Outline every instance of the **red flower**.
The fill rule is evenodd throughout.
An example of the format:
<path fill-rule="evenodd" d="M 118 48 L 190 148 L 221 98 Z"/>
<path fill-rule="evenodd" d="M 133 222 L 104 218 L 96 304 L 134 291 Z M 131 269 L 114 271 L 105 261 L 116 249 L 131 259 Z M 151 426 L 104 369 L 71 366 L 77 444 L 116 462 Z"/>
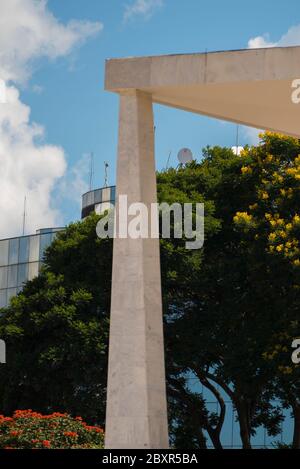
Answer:
<path fill-rule="evenodd" d="M 51 442 L 48 440 L 44 440 L 43 439 L 42 444 L 45 448 L 50 448 L 51 446 Z"/>
<path fill-rule="evenodd" d="M 68 436 L 73 438 L 77 438 L 78 436 L 78 434 L 76 432 L 68 431 L 63 433 L 65 434 L 63 435 Z"/>

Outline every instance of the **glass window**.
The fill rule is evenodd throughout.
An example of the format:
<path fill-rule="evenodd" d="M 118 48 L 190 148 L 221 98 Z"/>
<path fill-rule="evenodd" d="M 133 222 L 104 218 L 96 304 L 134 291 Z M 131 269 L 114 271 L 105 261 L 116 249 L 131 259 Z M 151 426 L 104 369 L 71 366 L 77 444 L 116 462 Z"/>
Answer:
<path fill-rule="evenodd" d="M 111 196 L 111 201 L 114 202 L 115 202 L 116 194 L 115 195 L 116 190 L 115 186 L 111 188 L 111 194 L 110 198 Z"/>
<path fill-rule="evenodd" d="M 50 244 L 53 242 L 57 235 L 57 232 L 51 232 L 51 243 Z"/>
<path fill-rule="evenodd" d="M 82 197 L 82 206 L 85 207 L 87 206 L 87 194 L 84 194 Z"/>
<path fill-rule="evenodd" d="M 94 202 L 95 204 L 100 203 L 101 203 L 102 199 L 102 192 L 100 189 L 95 191 Z"/>
<path fill-rule="evenodd" d="M 3 308 L 7 306 L 7 291 L 5 290 L 0 290 L 0 308 Z"/>
<path fill-rule="evenodd" d="M 18 263 L 19 251 L 19 238 L 9 239 L 9 262 L 8 260 L 9 265 L 16 264 Z"/>
<path fill-rule="evenodd" d="M 87 206 L 95 204 L 94 203 L 94 191 L 90 191 L 92 192 L 87 193 Z"/>
<path fill-rule="evenodd" d="M 40 237 L 36 235 L 30 237 L 29 248 L 29 262 L 35 262 L 39 260 L 39 245 Z"/>
<path fill-rule="evenodd" d="M 22 237 L 20 238 L 19 253 L 19 263 L 27 263 L 29 259 L 29 237 Z"/>
<path fill-rule="evenodd" d="M 11 298 L 17 295 L 17 288 L 10 288 L 8 289 L 7 290 L 7 305 L 8 305 Z"/>
<path fill-rule="evenodd" d="M 102 201 L 105 202 L 110 201 L 110 188 L 106 188 L 102 189 Z"/>
<path fill-rule="evenodd" d="M 13 265 L 8 267 L 8 288 L 15 287 L 17 286 L 17 265 Z"/>
<path fill-rule="evenodd" d="M 18 267 L 18 275 L 17 286 L 21 286 L 27 281 L 28 277 L 28 264 L 19 264 Z"/>
<path fill-rule="evenodd" d="M 31 280 L 38 275 L 39 271 L 39 263 L 37 262 L 33 263 L 30 263 L 28 269 L 28 280 Z"/>
<path fill-rule="evenodd" d="M 43 260 L 44 256 L 44 253 L 47 247 L 51 244 L 52 238 L 52 233 L 48 233 L 40 236 L 40 244 L 39 259 L 42 260 Z"/>
<path fill-rule="evenodd" d="M 4 266 L 8 264 L 8 257 L 9 241 L 7 240 L 3 240 L 1 241 L 0 242 L 0 265 L 4 265 Z"/>
<path fill-rule="evenodd" d="M 7 288 L 7 278 L 8 268 L 6 267 L 0 267 L 0 289 Z"/>

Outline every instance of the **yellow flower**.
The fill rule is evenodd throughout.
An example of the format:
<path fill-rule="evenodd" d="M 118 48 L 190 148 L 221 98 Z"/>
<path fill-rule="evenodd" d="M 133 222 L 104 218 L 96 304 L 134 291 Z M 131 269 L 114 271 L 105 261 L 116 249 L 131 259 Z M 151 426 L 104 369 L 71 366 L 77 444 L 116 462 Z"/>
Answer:
<path fill-rule="evenodd" d="M 282 183 L 284 179 L 283 178 L 283 177 L 276 172 L 273 173 L 273 177 L 275 181 L 275 182 Z"/>
<path fill-rule="evenodd" d="M 279 234 L 281 237 L 282 238 L 286 238 L 287 236 L 286 232 L 282 230 L 281 231 L 280 229 Z"/>
<path fill-rule="evenodd" d="M 252 215 L 250 215 L 246 212 L 237 212 L 233 219 L 235 223 L 250 223 L 253 219 Z"/>
<path fill-rule="evenodd" d="M 267 192 L 263 191 L 260 193 L 262 199 L 265 200 L 269 198 L 269 196 Z"/>
<path fill-rule="evenodd" d="M 293 218 L 293 221 L 295 224 L 299 224 L 300 222 L 300 216 L 299 215 L 295 215 Z"/>
<path fill-rule="evenodd" d="M 293 176 L 297 173 L 297 169 L 295 168 L 288 168 L 287 170 L 286 168 L 286 173 L 291 176 Z"/>
<path fill-rule="evenodd" d="M 300 266 L 300 259 L 297 259 L 293 261 L 293 264 L 296 266 Z"/>
<path fill-rule="evenodd" d="M 241 169 L 242 174 L 252 174 L 252 168 L 248 166 L 243 166 Z"/>
<path fill-rule="evenodd" d="M 277 246 L 276 249 L 279 253 L 280 252 L 283 250 L 283 245 L 281 244 Z"/>
<path fill-rule="evenodd" d="M 271 241 L 272 242 L 276 240 L 276 234 L 274 233 L 270 233 L 268 238 L 270 242 Z"/>

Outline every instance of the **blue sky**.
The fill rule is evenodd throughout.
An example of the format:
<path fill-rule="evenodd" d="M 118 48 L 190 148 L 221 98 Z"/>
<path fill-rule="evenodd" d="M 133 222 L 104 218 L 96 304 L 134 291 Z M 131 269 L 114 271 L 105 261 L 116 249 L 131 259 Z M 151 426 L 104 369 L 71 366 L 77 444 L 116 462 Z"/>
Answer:
<path fill-rule="evenodd" d="M 72 167 L 80 162 L 87 172 L 82 176 L 87 184 L 88 161 L 82 162 L 83 154 L 94 151 L 95 167 L 94 186 L 102 186 L 104 181 L 104 161 L 110 162 L 109 182 L 114 185 L 117 141 L 118 96 L 105 92 L 103 83 L 105 59 L 115 57 L 180 53 L 247 48 L 249 39 L 259 36 L 258 45 L 263 45 L 265 41 L 280 45 L 300 41 L 300 22 L 299 3 L 295 0 L 271 0 L 244 2 L 236 0 L 74 0 L 49 0 L 46 7 L 60 23 L 67 24 L 71 19 L 102 23 L 103 29 L 87 39 L 83 45 L 74 47 L 69 53 L 55 59 L 40 56 L 34 59 L 29 79 L 19 84 L 20 100 L 31 108 L 31 122 L 36 122 L 45 128 L 43 142 L 63 148 L 68 167 L 64 178 L 72 178 Z M 157 169 L 164 168 L 170 151 L 172 151 L 170 164 L 175 166 L 177 152 L 182 147 L 186 146 L 191 148 L 196 158 L 200 158 L 202 147 L 215 144 L 230 146 L 235 144 L 236 126 L 211 119 L 156 105 L 155 110 Z M 79 184 L 72 201 L 62 197 L 59 203 L 60 221 L 64 223 L 80 217 L 79 201 L 83 184 Z M 252 134 L 242 129 L 240 139 L 241 145 L 252 141 Z M 51 190 L 50 204 L 57 204 L 58 185 L 54 184 Z M 293 25 L 296 29 L 288 32 Z"/>
<path fill-rule="evenodd" d="M 80 195 L 88 186 L 88 160 L 83 156 L 93 150 L 95 167 L 94 188 L 104 184 L 104 160 L 110 163 L 109 183 L 114 185 L 117 143 L 118 97 L 104 91 L 104 66 L 106 58 L 210 51 L 248 48 L 250 39 L 255 46 L 300 44 L 300 23 L 299 0 L 254 0 L 250 2 L 233 0 L 63 0 L 0 0 L 0 79 L 5 80 L 8 90 L 8 103 L 0 108 L 0 238 L 21 233 L 23 201 L 27 195 L 27 233 L 46 226 L 61 225 L 80 218 Z M 235 125 L 155 105 L 157 169 L 164 168 L 170 151 L 172 151 L 170 165 L 177 165 L 176 155 L 181 147 L 191 147 L 195 158 L 201 158 L 201 149 L 207 145 L 235 145 L 236 131 Z M 254 134 L 243 129 L 240 135 L 240 144 L 252 143 Z"/>

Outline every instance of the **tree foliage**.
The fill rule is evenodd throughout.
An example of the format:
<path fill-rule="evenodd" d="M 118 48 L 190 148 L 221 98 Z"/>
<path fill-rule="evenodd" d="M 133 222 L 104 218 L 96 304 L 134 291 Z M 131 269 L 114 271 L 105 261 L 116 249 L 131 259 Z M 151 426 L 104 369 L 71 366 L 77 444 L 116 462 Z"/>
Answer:
<path fill-rule="evenodd" d="M 271 436 L 279 434 L 283 407 L 291 409 L 295 424 L 293 447 L 300 447 L 299 367 L 291 362 L 291 342 L 300 332 L 299 318 L 300 230 L 299 196 L 300 182 L 300 143 L 296 139 L 266 132 L 257 147 L 246 147 L 239 157 L 227 148 L 216 147 L 204 149 L 201 161 L 158 173 L 158 197 L 160 202 L 203 202 L 205 206 L 205 242 L 202 250 L 186 250 L 184 239 L 161 239 L 161 261 L 166 347 L 167 375 L 171 436 L 174 446 L 206 448 L 208 436 L 216 449 L 222 447 L 221 434 L 227 410 L 226 400 L 230 398 L 237 413 L 243 447 L 250 448 L 252 437 L 260 425 L 264 425 Z M 6 340 L 8 353 L 6 366 L 0 368 L 0 407 L 3 413 L 10 414 L 14 409 L 31 407 L 40 412 L 61 411 L 80 415 L 92 422 L 103 424 L 106 388 L 108 325 L 110 301 L 112 241 L 98 239 L 94 230 L 99 217 L 92 215 L 84 221 L 70 225 L 60 234 L 46 253 L 45 266 L 40 276 L 27 284 L 24 289 L 0 315 L 0 337 Z M 218 403 L 218 412 L 211 412 L 200 391 L 203 385 Z"/>

